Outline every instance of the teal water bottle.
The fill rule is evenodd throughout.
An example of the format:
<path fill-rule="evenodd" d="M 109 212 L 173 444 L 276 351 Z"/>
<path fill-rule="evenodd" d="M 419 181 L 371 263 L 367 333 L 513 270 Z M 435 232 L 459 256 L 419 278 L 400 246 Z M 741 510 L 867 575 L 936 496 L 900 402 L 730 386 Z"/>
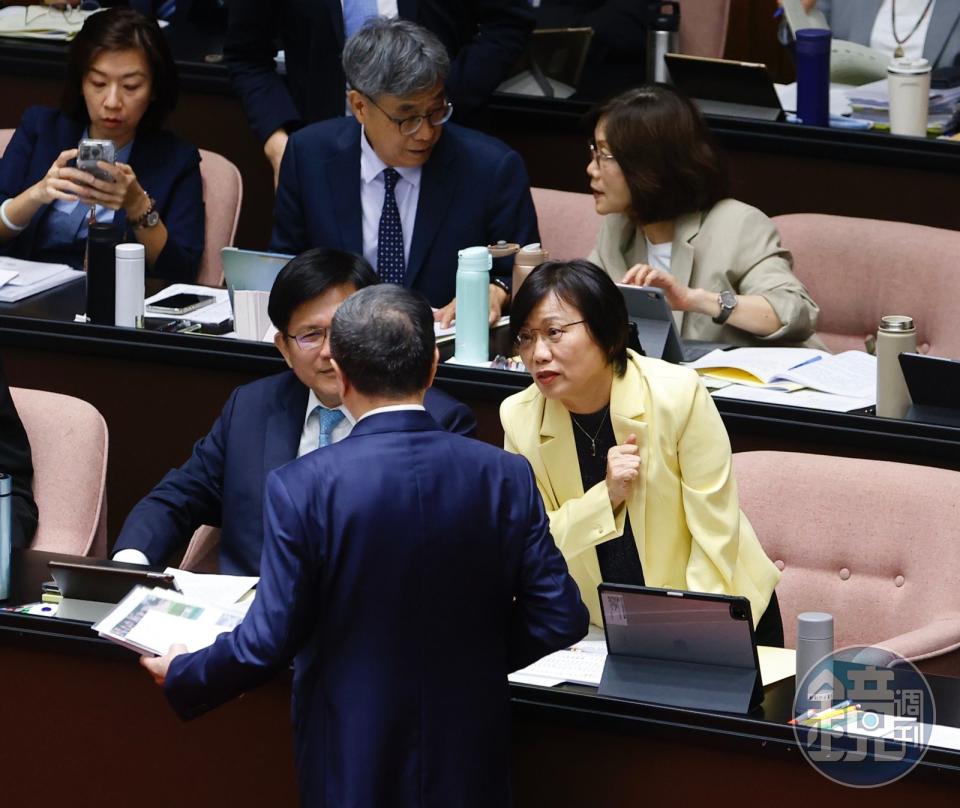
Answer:
<path fill-rule="evenodd" d="M 12 477 L 8 474 L 0 472 L 0 601 L 4 601 L 9 597 L 11 552 L 12 548 Z"/>
<path fill-rule="evenodd" d="M 487 247 L 479 246 L 459 250 L 456 283 L 455 361 L 470 364 L 487 364 L 489 360 L 489 273 L 492 266 L 492 257 Z"/>

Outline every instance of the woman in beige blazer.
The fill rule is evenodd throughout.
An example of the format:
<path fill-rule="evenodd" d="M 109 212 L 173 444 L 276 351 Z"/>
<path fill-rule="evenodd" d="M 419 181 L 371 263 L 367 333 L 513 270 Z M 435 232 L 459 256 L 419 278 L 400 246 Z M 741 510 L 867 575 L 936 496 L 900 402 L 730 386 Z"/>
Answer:
<path fill-rule="evenodd" d="M 727 181 L 709 131 L 694 105 L 670 86 L 658 85 L 627 91 L 597 111 L 588 172 L 597 212 L 605 216 L 591 259 L 618 282 L 663 288 L 684 338 L 727 342 L 738 345 L 803 345 L 823 348 L 814 335 L 819 309 L 792 271 L 791 254 L 782 246 L 775 225 L 761 211 L 728 197 Z"/>
<path fill-rule="evenodd" d="M 551 530 L 596 624 L 602 624 L 596 585 L 603 581 L 747 596 L 750 602 L 760 644 L 783 645 L 783 631 L 774 590 L 780 574 L 763 551 L 748 520 L 740 510 L 732 469 L 730 444 L 715 405 L 693 370 L 643 357 L 627 349 L 628 324 L 624 299 L 608 276 L 587 261 L 544 263 L 530 274 L 514 300 L 511 326 L 520 354 L 535 384 L 505 400 L 500 410 L 507 450 L 522 454 L 531 463 L 551 524 Z"/>

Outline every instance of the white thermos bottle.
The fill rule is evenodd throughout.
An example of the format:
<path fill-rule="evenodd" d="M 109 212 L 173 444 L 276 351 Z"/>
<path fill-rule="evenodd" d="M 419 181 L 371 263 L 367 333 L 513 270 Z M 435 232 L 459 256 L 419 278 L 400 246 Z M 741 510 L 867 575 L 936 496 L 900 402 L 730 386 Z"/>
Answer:
<path fill-rule="evenodd" d="M 877 333 L 876 347 L 877 363 L 877 395 L 876 414 L 881 417 L 902 418 L 910 407 L 911 400 L 899 362 L 899 354 L 905 352 L 916 352 L 917 338 L 914 322 L 911 317 L 900 315 L 883 316 Z"/>
<path fill-rule="evenodd" d="M 114 322 L 116 326 L 141 327 L 144 313 L 145 277 L 145 247 L 139 243 L 123 243 L 115 246 L 115 313 Z"/>

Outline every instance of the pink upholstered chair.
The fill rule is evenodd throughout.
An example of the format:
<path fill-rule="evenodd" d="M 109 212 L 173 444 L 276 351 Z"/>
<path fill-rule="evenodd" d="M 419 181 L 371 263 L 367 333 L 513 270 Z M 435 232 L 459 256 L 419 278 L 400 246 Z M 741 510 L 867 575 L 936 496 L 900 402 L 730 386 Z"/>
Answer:
<path fill-rule="evenodd" d="M 180 563 L 179 568 L 185 570 L 206 573 L 215 573 L 219 571 L 219 556 L 218 547 L 221 535 L 221 529 L 207 525 L 203 525 L 196 530 Z"/>
<path fill-rule="evenodd" d="M 685 54 L 717 58 L 722 58 L 724 54 L 730 14 L 731 0 L 682 0 L 679 36 L 680 51 Z"/>
<path fill-rule="evenodd" d="M 234 243 L 242 199 L 242 179 L 239 171 L 233 163 L 218 153 L 200 149 L 201 161 L 200 167 L 205 211 L 205 246 L 196 283 L 211 286 L 223 286 L 223 272 L 221 260 L 221 249 Z"/>
<path fill-rule="evenodd" d="M 34 465 L 33 494 L 39 510 L 38 529 L 31 549 L 83 556 L 106 557 L 106 475 L 108 448 L 107 425 L 97 409 L 81 399 L 50 392 L 11 387 L 11 394 L 29 439 Z"/>
<path fill-rule="evenodd" d="M 0 129 L 0 156 L 1 158 L 8 144 L 12 137 L 15 130 L 13 129 Z"/>
<path fill-rule="evenodd" d="M 766 552 L 783 573 L 777 589 L 788 647 L 796 647 L 796 616 L 803 611 L 825 611 L 834 615 L 836 645 L 880 645 L 900 653 L 928 672 L 960 674 L 960 552 L 956 535 L 960 517 L 960 472 L 891 462 L 798 453 L 761 451 L 734 454 L 734 464 L 742 509 L 751 521 Z"/>
<path fill-rule="evenodd" d="M 863 349 L 865 336 L 875 333 L 882 315 L 901 314 L 914 317 L 921 351 L 941 356 L 960 357 L 960 330 L 956 326 L 956 301 L 960 295 L 960 232 L 906 223 L 816 214 L 791 214 L 774 217 L 783 243 L 794 255 L 794 270 L 821 308 L 817 332 L 831 351 Z"/>
<path fill-rule="evenodd" d="M 531 189 L 537 216 L 542 245 L 554 260 L 567 260 L 586 257 L 594 247 L 602 218 L 595 211 L 592 195 L 584 193 L 576 193 L 536 187 Z"/>

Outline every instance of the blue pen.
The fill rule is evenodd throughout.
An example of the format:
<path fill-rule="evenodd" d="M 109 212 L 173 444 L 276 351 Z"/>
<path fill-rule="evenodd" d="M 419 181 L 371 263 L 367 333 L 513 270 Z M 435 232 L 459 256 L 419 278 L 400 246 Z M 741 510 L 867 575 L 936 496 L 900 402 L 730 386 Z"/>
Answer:
<path fill-rule="evenodd" d="M 782 6 L 778 6 L 778 7 L 774 13 L 772 18 L 776 19 L 782 16 L 784 12 L 783 13 L 783 8 Z"/>

